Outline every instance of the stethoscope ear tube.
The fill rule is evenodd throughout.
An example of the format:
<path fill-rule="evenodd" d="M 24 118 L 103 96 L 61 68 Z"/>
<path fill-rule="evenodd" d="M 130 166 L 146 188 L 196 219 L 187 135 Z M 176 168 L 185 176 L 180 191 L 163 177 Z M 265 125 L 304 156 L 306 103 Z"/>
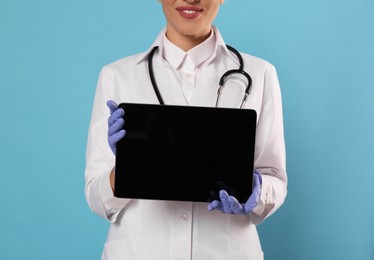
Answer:
<path fill-rule="evenodd" d="M 248 73 L 241 69 L 233 69 L 224 73 L 220 79 L 219 84 L 221 86 L 223 86 L 226 80 L 226 78 L 233 74 L 240 74 L 244 75 L 247 79 L 248 82 L 247 85 L 245 92 L 247 94 L 249 94 L 252 83 L 252 80 Z"/>
<path fill-rule="evenodd" d="M 245 94 L 244 95 L 241 103 L 240 108 L 244 108 L 243 107 L 250 92 L 252 84 L 252 80 L 249 74 L 243 70 L 239 68 L 240 69 L 234 69 L 230 70 L 223 74 L 221 78 L 220 77 L 218 92 L 217 91 L 216 107 L 218 107 L 222 89 L 225 83 L 226 79 L 230 76 L 234 74 L 240 74 L 244 75 L 247 79 L 247 86 L 245 90 Z M 241 56 L 237 56 L 240 57 L 241 59 Z"/>

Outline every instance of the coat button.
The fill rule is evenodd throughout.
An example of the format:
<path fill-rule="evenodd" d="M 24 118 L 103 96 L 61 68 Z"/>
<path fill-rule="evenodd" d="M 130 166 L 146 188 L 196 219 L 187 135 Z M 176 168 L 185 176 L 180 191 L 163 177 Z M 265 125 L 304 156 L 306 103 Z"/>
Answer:
<path fill-rule="evenodd" d="M 184 215 L 183 213 L 180 217 L 180 221 L 183 222 L 187 222 L 188 220 L 188 215 L 184 213 Z"/>

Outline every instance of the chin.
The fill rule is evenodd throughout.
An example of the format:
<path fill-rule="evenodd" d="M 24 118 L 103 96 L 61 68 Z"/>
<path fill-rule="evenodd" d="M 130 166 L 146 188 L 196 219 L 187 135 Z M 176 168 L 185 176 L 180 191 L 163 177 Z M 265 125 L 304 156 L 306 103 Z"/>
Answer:
<path fill-rule="evenodd" d="M 209 34 L 210 34 L 211 30 L 211 26 L 203 28 L 196 29 L 197 26 L 189 26 L 180 30 L 180 33 L 184 35 L 189 37 L 196 38 L 203 37 Z"/>

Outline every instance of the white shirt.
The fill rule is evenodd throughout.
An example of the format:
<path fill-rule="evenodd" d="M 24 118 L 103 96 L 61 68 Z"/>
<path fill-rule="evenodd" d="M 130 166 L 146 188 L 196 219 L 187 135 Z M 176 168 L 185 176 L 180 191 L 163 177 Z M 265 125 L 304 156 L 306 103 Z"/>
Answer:
<path fill-rule="evenodd" d="M 186 259 L 247 259 L 264 259 L 257 231 L 255 226 L 274 213 L 284 202 L 287 192 L 287 182 L 281 96 L 278 80 L 274 66 L 264 60 L 242 53 L 245 69 L 252 77 L 252 89 L 244 108 L 256 110 L 258 116 L 256 134 L 255 167 L 262 175 L 262 190 L 259 204 L 251 214 L 244 216 L 225 214 L 215 211 L 211 212 L 207 210 L 207 203 L 160 201 L 115 198 L 110 187 L 109 173 L 114 166 L 115 158 L 107 143 L 107 122 L 110 110 L 106 107 L 106 100 L 113 100 L 118 103 L 125 102 L 157 104 L 158 101 L 149 79 L 147 59 L 150 48 L 147 52 L 124 58 L 105 66 L 101 71 L 94 101 L 88 137 L 85 178 L 86 182 L 85 193 L 90 209 L 111 223 L 101 259 L 135 259 L 139 260 L 158 259 L 182 260 Z M 193 54 L 189 55 L 195 69 L 193 91 L 183 90 L 180 80 L 174 71 L 181 66 L 174 66 L 163 57 L 168 52 L 164 39 L 165 28 L 160 34 L 152 46 L 160 46 L 153 59 L 155 77 L 165 104 L 207 106 L 214 106 L 219 78 L 230 69 L 238 68 L 237 58 L 227 48 L 217 28 L 213 27 L 214 33 L 214 43 L 213 52 L 199 64 L 194 63 Z M 220 107 L 239 107 L 246 83 L 239 77 L 232 77 L 225 86 L 220 103 Z"/>
<path fill-rule="evenodd" d="M 215 48 L 216 40 L 214 31 L 213 29 L 210 37 L 202 43 L 197 46 L 186 52 L 177 46 L 172 43 L 167 39 L 166 35 L 163 36 L 163 43 L 162 54 L 164 58 L 170 65 L 178 80 L 182 90 L 187 103 L 188 103 L 195 89 L 196 79 L 196 70 L 199 74 L 205 63 L 215 52 Z"/>

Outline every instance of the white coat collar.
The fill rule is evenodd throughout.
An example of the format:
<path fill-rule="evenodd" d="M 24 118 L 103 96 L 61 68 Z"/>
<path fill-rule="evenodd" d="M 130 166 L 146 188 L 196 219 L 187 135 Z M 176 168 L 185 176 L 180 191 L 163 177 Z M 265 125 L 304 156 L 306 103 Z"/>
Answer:
<path fill-rule="evenodd" d="M 208 63 L 210 62 L 215 58 L 217 54 L 219 49 L 221 49 L 239 65 L 239 63 L 235 55 L 236 54 L 231 53 L 228 48 L 227 48 L 225 43 L 221 34 L 216 26 L 212 26 L 213 31 L 214 29 L 215 41 L 216 39 L 215 46 L 214 55 L 213 55 L 209 58 Z M 148 50 L 142 54 L 140 56 L 136 64 L 138 64 L 147 59 L 148 56 L 152 49 L 157 46 L 159 48 L 158 53 L 161 49 L 161 53 L 163 53 L 164 43 L 163 38 L 166 32 L 166 27 L 164 27 L 159 34 L 156 39 Z"/>

